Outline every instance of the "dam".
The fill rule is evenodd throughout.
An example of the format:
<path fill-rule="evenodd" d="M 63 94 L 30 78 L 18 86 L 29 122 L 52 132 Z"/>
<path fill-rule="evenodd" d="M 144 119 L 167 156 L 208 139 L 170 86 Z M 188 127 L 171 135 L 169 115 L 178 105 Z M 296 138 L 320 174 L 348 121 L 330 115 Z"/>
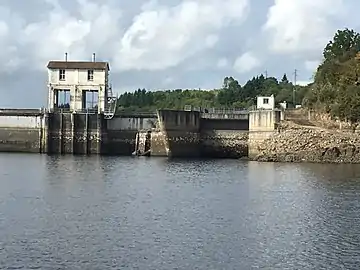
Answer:
<path fill-rule="evenodd" d="M 139 156 L 147 153 L 151 156 L 239 158 L 256 155 L 256 144 L 276 132 L 276 123 L 280 117 L 280 111 L 270 110 L 254 111 L 230 114 L 218 113 L 212 115 L 195 111 L 158 110 L 157 113 L 119 113 L 108 119 L 103 113 L 89 112 L 76 113 L 72 112 L 49 112 L 43 109 L 1 109 L 0 114 L 0 152 L 21 152 L 55 154 L 73 154 L 132 155 L 135 151 Z"/>
<path fill-rule="evenodd" d="M 271 107 L 249 111 L 233 110 L 218 110 L 214 109 L 204 110 L 159 110 L 155 113 L 130 113 L 117 111 L 117 97 L 113 95 L 111 85 L 109 81 L 109 62 L 97 62 L 94 54 L 91 62 L 68 61 L 66 54 L 64 61 L 50 61 L 47 66 L 48 70 L 48 108 L 34 109 L 0 109 L 0 152 L 21 152 L 53 154 L 137 155 L 179 157 L 208 157 L 231 158 L 250 157 L 257 154 L 257 144 L 273 134 L 277 129 L 277 124 L 282 118 L 282 111 Z"/>

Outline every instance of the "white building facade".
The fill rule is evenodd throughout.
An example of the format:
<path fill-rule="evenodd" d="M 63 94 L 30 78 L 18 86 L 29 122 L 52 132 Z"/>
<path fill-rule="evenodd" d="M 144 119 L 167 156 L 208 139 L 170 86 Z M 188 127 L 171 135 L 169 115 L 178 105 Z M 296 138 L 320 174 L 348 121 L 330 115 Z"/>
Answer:
<path fill-rule="evenodd" d="M 275 107 L 275 99 L 273 95 L 272 95 L 268 97 L 262 96 L 257 97 L 257 109 L 273 110 Z"/>
<path fill-rule="evenodd" d="M 109 99 L 113 98 L 109 84 L 109 66 L 108 62 L 101 62 L 89 61 L 85 62 L 73 61 L 66 61 L 50 61 L 47 66 L 48 70 L 48 109 L 51 111 L 63 111 L 78 112 L 91 111 L 101 113 L 107 110 Z"/>

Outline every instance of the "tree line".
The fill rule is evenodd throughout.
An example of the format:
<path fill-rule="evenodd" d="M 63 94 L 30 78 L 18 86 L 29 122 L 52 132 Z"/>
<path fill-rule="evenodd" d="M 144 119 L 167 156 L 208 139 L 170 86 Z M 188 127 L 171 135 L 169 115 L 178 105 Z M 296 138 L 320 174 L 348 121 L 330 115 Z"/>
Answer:
<path fill-rule="evenodd" d="M 185 105 L 190 105 L 194 107 L 211 108 L 241 108 L 246 109 L 256 104 L 256 96 L 267 96 L 274 95 L 276 103 L 285 101 L 291 105 L 293 102 L 293 92 L 295 88 L 295 101 L 297 104 L 301 103 L 306 91 L 306 87 L 296 86 L 288 80 L 287 76 L 285 73 L 280 81 L 274 77 L 267 77 L 261 74 L 247 81 L 244 85 L 240 85 L 238 81 L 232 77 L 225 77 L 221 89 L 205 90 L 200 90 L 180 89 L 160 91 L 149 91 L 145 89 L 139 89 L 133 92 L 127 92 L 121 95 L 118 100 L 118 109 L 121 111 L 154 111 L 157 109 L 184 109 Z"/>

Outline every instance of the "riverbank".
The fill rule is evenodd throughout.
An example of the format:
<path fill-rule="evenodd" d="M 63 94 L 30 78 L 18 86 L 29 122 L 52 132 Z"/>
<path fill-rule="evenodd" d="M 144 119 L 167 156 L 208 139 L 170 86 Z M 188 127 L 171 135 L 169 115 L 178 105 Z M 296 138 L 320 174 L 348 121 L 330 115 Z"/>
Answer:
<path fill-rule="evenodd" d="M 252 160 L 268 162 L 304 162 L 327 163 L 360 163 L 360 134 L 349 130 L 327 129 L 316 126 L 305 126 L 296 124 L 290 121 L 281 121 L 278 131 L 258 145 L 259 154 Z"/>

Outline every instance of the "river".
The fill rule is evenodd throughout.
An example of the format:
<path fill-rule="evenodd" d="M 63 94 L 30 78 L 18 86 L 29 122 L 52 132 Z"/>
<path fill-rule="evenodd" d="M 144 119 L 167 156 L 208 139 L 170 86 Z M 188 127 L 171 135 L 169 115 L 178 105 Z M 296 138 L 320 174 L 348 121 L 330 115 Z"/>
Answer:
<path fill-rule="evenodd" d="M 199 269 L 359 269 L 360 261 L 360 165 L 289 164 L 252 162 L 233 160 L 171 160 L 163 158 L 129 157 L 79 157 L 73 156 L 51 157 L 45 155 L 17 154 L 0 154 L 0 269 L 142 269 L 146 270 Z"/>

